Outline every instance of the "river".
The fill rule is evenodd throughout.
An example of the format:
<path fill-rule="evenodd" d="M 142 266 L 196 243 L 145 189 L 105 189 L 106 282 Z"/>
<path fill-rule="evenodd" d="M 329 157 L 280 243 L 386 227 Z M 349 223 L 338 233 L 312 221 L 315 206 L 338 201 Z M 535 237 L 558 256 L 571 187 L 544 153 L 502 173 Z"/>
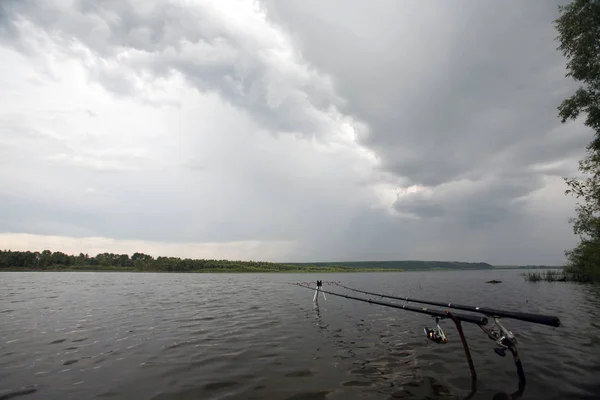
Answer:
<path fill-rule="evenodd" d="M 423 327 L 435 325 L 430 316 L 329 296 L 315 307 L 309 290 L 285 283 L 313 280 L 340 281 L 348 286 L 406 296 L 557 315 L 563 326 L 556 328 L 503 319 L 517 339 L 527 379 L 522 399 L 600 399 L 600 288 L 566 283 L 527 283 L 516 270 L 450 271 L 336 274 L 202 274 L 61 272 L 57 273 L 0 273 L 0 397 L 12 394 L 23 400 L 52 399 L 284 399 L 288 400 L 349 399 L 462 399 L 470 395 L 471 378 L 460 340 L 451 321 L 441 324 L 449 337 L 449 344 L 436 344 L 424 338 Z M 518 390 L 518 381 L 512 356 L 501 357 L 493 351 L 494 343 L 475 325 L 463 324 L 478 375 L 476 390 L 471 399 L 499 399 Z M 324 289 L 339 292 L 344 290 L 326 285 Z M 485 284 L 490 279 L 502 280 L 500 284 Z"/>

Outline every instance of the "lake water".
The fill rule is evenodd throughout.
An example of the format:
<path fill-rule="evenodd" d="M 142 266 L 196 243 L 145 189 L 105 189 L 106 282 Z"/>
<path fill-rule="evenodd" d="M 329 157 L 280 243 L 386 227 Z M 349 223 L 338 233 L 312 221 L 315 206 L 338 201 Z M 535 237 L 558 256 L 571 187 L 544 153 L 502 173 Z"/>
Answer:
<path fill-rule="evenodd" d="M 563 326 L 554 328 L 511 320 L 503 320 L 519 341 L 519 350 L 527 378 L 523 399 L 600 399 L 600 289 L 563 283 L 527 283 L 519 270 L 480 271 L 331 274 L 163 274 L 137 273 L 0 273 L 0 396 L 21 393 L 17 399 L 287 399 L 291 400 L 344 399 L 462 399 L 469 395 L 472 380 L 458 335 L 451 321 L 441 324 L 451 340 L 444 346 L 426 340 L 422 327 L 435 325 L 430 316 L 329 296 L 315 308 L 310 290 L 284 283 L 314 280 L 339 281 L 349 286 L 399 295 L 557 315 Z M 477 389 L 471 399 L 501 399 L 500 393 L 513 394 L 519 386 L 511 354 L 503 358 L 493 352 L 494 344 L 476 325 L 463 324 L 478 375 Z M 503 284 L 485 284 L 490 279 L 503 280 Z M 333 286 L 325 286 L 326 290 L 344 292 Z"/>

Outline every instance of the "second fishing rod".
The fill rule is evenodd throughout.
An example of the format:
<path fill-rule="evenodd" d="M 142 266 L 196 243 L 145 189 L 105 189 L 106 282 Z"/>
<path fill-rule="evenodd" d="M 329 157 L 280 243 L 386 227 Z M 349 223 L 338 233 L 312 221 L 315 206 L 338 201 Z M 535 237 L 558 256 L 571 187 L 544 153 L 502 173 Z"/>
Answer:
<path fill-rule="evenodd" d="M 485 307 L 481 307 L 451 303 L 438 302 L 434 301 L 413 299 L 413 298 L 388 295 L 380 293 L 370 292 L 349 287 L 336 282 L 333 283 L 333 284 L 345 289 L 364 294 L 385 298 L 423 304 L 457 309 L 465 311 L 475 312 L 496 318 L 506 318 L 520 320 L 533 323 L 541 324 L 549 326 L 558 327 L 561 323 L 559 318 L 554 316 L 502 310 Z"/>
<path fill-rule="evenodd" d="M 425 308 L 413 307 L 406 305 L 402 305 L 380 301 L 370 299 L 366 299 L 343 294 L 323 290 L 318 280 L 316 289 L 306 285 L 297 283 L 292 284 L 294 285 L 312 290 L 315 290 L 315 296 L 313 300 L 316 300 L 319 292 L 334 296 L 350 299 L 367 303 L 379 305 L 424 314 L 443 319 L 452 317 L 445 311 Z M 481 326 L 483 325 L 487 325 L 488 321 L 487 318 L 475 315 L 455 313 L 454 316 L 457 320 L 474 324 Z"/>

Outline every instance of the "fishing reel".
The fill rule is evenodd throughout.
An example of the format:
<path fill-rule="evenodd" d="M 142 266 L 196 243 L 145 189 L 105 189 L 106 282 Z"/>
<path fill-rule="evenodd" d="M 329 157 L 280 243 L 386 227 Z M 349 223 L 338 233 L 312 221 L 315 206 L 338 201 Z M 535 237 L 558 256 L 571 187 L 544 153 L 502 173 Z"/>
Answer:
<path fill-rule="evenodd" d="M 446 335 L 439 324 L 440 317 L 435 317 L 436 324 L 436 328 L 432 328 L 424 327 L 424 331 L 427 338 L 432 341 L 439 344 L 447 344 L 448 340 Z"/>
<path fill-rule="evenodd" d="M 498 346 L 494 350 L 497 354 L 503 357 L 506 356 L 506 350 L 512 351 L 516 349 L 517 340 L 513 333 L 506 328 L 501 323 L 498 318 L 494 317 L 495 324 L 497 325 L 497 328 L 484 329 L 490 339 L 495 341 Z"/>

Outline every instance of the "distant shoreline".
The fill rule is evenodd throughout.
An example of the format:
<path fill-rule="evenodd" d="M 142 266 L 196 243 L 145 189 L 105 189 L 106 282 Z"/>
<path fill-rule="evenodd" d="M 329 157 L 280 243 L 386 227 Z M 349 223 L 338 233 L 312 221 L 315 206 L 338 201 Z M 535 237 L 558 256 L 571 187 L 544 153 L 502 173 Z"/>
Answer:
<path fill-rule="evenodd" d="M 264 273 L 279 274 L 300 273 L 304 274 L 315 273 L 369 273 L 392 272 L 407 272 L 406 270 L 400 269 L 360 269 L 356 268 L 340 270 L 330 270 L 323 268 L 312 270 L 302 269 L 292 270 L 294 269 L 280 271 L 272 270 L 262 270 L 208 269 L 185 271 L 147 270 L 143 270 L 127 268 L 99 268 L 95 269 L 83 268 L 57 268 L 37 269 L 15 268 L 1 268 L 0 272 L 122 272 L 145 273 L 186 273 L 191 274 L 214 273 Z"/>
<path fill-rule="evenodd" d="M 87 254 L 71 255 L 59 251 L 53 252 L 49 250 L 37 251 L 22 251 L 0 250 L 0 271 L 55 272 L 175 272 L 204 273 L 335 273 L 382 272 L 483 270 L 494 271 L 505 269 L 543 269 L 562 268 L 538 265 L 517 266 L 509 265 L 493 265 L 483 262 L 435 261 L 406 260 L 402 261 L 345 261 L 303 263 L 297 262 L 284 262 L 249 261 L 218 259 L 195 259 L 163 256 L 155 257 L 142 253 L 127 254 L 99 253 L 95 257 Z"/>
<path fill-rule="evenodd" d="M 299 273 L 297 274 L 324 273 L 333 273 L 337 274 L 348 273 L 385 273 L 390 272 L 394 273 L 407 272 L 436 272 L 483 271 L 520 270 L 543 269 L 562 269 L 562 267 L 497 267 L 492 269 L 486 268 L 474 269 L 433 269 L 429 268 L 404 270 L 406 269 L 390 268 L 381 269 L 373 268 L 359 268 L 329 269 L 325 267 L 319 267 L 312 269 L 265 270 L 257 269 L 202 269 L 185 271 L 177 270 L 144 270 L 132 268 L 116 268 L 112 267 L 104 268 L 81 268 L 77 267 L 63 268 L 47 268 L 43 269 L 29 268 L 16 268 L 0 268 L 0 272 L 119 272 L 142 273 L 187 273 L 192 274 L 213 273 L 217 274 L 222 273 L 242 273 L 246 274 L 257 273 L 282 274 Z"/>

